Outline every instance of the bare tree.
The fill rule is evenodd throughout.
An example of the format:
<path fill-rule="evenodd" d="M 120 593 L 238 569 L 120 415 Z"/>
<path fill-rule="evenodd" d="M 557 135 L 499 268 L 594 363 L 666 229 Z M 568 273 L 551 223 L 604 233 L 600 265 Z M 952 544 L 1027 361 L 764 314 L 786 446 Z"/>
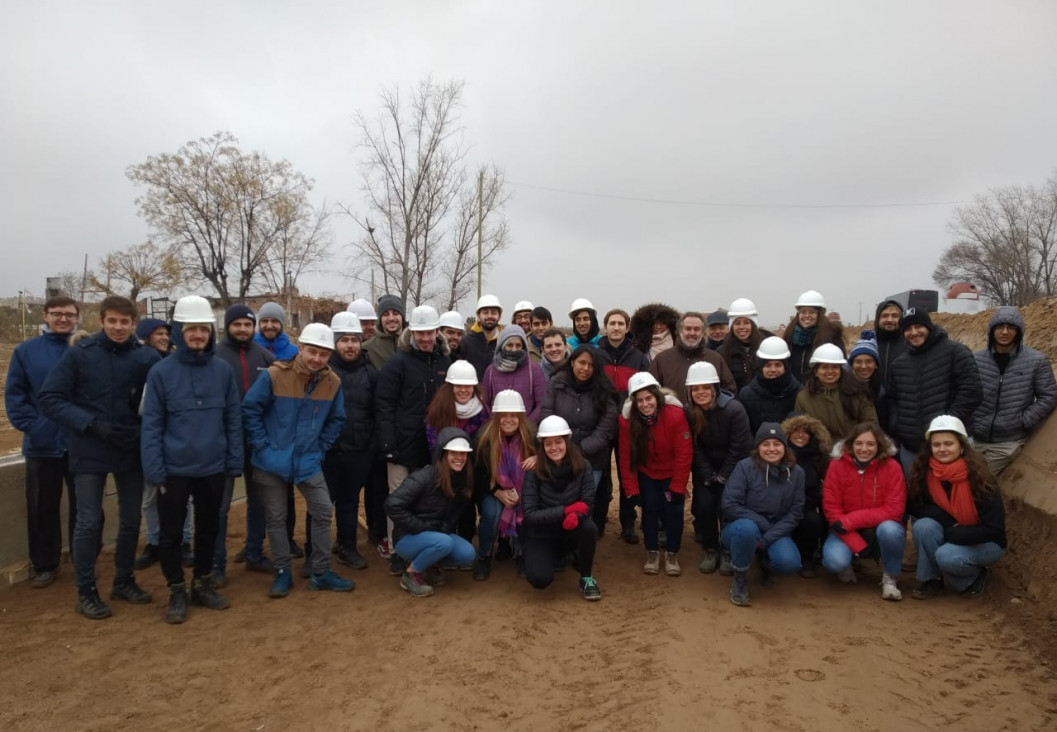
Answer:
<path fill-rule="evenodd" d="M 476 200 L 477 179 L 470 179 L 466 169 L 462 133 L 457 114 L 464 84 L 460 82 L 437 84 L 427 78 L 409 94 L 406 103 L 398 88 L 381 92 L 382 109 L 377 119 L 370 121 L 360 112 L 354 119 L 366 157 L 362 182 L 367 199 L 367 211 L 359 215 L 343 207 L 364 232 L 357 244 L 360 270 L 380 273 L 384 289 L 418 305 L 441 297 L 452 306 L 469 291 L 466 283 L 477 271 L 476 251 L 469 257 L 468 236 L 476 236 L 477 219 Z M 483 215 L 489 255 L 509 244 L 509 229 L 499 212 L 508 197 L 503 191 L 503 173 L 495 168 L 489 170 Z"/>
<path fill-rule="evenodd" d="M 267 261 L 260 273 L 271 291 L 280 292 L 293 285 L 301 274 L 317 271 L 329 260 L 331 239 L 330 220 L 333 213 L 325 200 L 318 210 L 308 206 L 292 205 L 277 207 L 276 216 L 281 225 L 278 230 Z"/>
<path fill-rule="evenodd" d="M 79 301 L 83 300 L 84 292 L 86 288 L 84 273 L 69 270 L 59 272 L 56 276 L 60 278 L 60 284 L 61 294 L 75 299 Z M 90 285 L 91 271 L 89 273 L 88 287 Z"/>
<path fill-rule="evenodd" d="M 124 295 L 134 302 L 147 290 L 168 297 L 183 281 L 183 274 L 177 254 L 170 249 L 164 249 L 150 240 L 122 250 L 112 251 L 100 260 L 98 271 L 90 274 L 90 282 L 93 288 L 108 295 Z"/>

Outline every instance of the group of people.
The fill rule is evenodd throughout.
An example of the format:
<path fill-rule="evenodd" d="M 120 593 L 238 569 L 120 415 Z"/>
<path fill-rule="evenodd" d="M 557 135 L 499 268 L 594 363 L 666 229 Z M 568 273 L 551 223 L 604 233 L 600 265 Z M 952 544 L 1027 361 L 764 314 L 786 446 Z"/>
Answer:
<path fill-rule="evenodd" d="M 101 332 L 76 338 L 80 306 L 68 297 L 51 298 L 44 306 L 45 333 L 15 349 L 5 395 L 9 420 L 24 433 L 32 585 L 45 588 L 56 578 L 62 542 L 58 505 L 66 482 L 79 613 L 96 620 L 112 614 L 96 588 L 95 565 L 102 541 L 102 492 L 109 473 L 117 487 L 119 515 L 112 600 L 150 603 L 133 572 L 159 560 L 169 590 L 168 623 L 184 622 L 190 605 L 225 609 L 227 519 L 236 476 L 247 486 L 246 543 L 234 560 L 271 576 L 270 597 L 284 598 L 293 587 L 292 558 L 306 557 L 300 572 L 310 590 L 350 591 L 355 584 L 332 570 L 331 559 L 357 570 L 369 565 L 358 549 L 362 493 L 367 537 L 407 593 L 426 598 L 445 582 L 445 569 L 463 568 L 482 582 L 507 558 L 534 588 L 544 589 L 565 569 L 575 567 L 584 599 L 602 598 L 594 572 L 595 546 L 607 527 L 616 464 L 621 540 L 645 545 L 644 573 L 679 576 L 687 498 L 695 540 L 704 549 L 699 571 L 731 575 L 730 602 L 751 605 L 748 574 L 754 562 L 765 587 L 781 572 L 816 577 L 820 566 L 850 584 L 865 558 L 880 561 L 882 598 L 897 601 L 908 524 L 917 550 L 915 597 L 924 599 L 951 590 L 973 598 L 984 592 L 989 569 L 1007 548 L 1003 507 L 996 477 L 1057 403 L 1057 386 L 1047 357 L 1024 344 L 1024 322 L 1016 308 L 998 308 L 989 326 L 987 347 L 974 354 L 931 322 L 930 314 L 887 300 L 850 350 L 821 293 L 808 291 L 795 301 L 795 314 L 779 337 L 760 328 L 756 305 L 744 297 L 708 315 L 648 303 L 631 314 L 616 307 L 600 317 L 590 301 L 579 297 L 570 306 L 571 336 L 556 328 L 550 310 L 520 300 L 506 326 L 498 297 L 482 296 L 469 328 L 461 315 L 421 305 L 408 312 L 398 296 L 355 302 L 329 322 L 306 324 L 294 344 L 285 332 L 285 313 L 277 303 L 227 308 L 221 335 L 210 302 L 194 295 L 179 299 L 169 322 L 138 318 L 133 302 L 110 296 L 99 305 Z M 304 549 L 295 542 L 294 489 L 306 502 Z M 142 512 L 147 520 L 147 546 L 136 556 Z"/>

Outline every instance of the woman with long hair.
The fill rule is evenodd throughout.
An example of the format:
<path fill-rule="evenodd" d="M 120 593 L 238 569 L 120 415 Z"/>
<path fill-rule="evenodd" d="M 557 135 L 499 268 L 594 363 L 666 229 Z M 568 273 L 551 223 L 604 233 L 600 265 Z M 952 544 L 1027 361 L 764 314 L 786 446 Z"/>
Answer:
<path fill-rule="evenodd" d="M 823 508 L 830 530 L 823 547 L 823 566 L 845 583 L 857 582 L 852 562 L 855 556 L 879 557 L 883 565 L 882 585 L 882 599 L 896 601 L 903 599 L 897 582 L 900 572 L 906 537 L 903 519 L 906 507 L 906 486 L 900 462 L 891 458 L 898 452 L 877 424 L 860 424 L 855 427 L 844 442 L 838 445 L 838 457 L 832 462 L 826 476 L 823 491 Z"/>
<path fill-rule="evenodd" d="M 539 454 L 535 468 L 526 474 L 523 486 L 524 544 L 525 575 L 532 586 L 542 590 L 552 583 L 559 560 L 571 552 L 580 575 L 579 589 L 583 597 L 590 601 L 601 600 L 601 593 L 593 576 L 593 564 L 597 540 L 597 530 L 591 518 L 595 487 L 590 466 L 571 439 L 572 431 L 563 418 L 553 415 L 541 421 L 537 435 Z"/>
<path fill-rule="evenodd" d="M 729 329 L 718 350 L 733 375 L 739 391 L 746 387 L 757 374 L 757 360 L 756 353 L 764 337 L 758 326 L 758 311 L 752 300 L 740 298 L 733 301 L 727 313 Z"/>
<path fill-rule="evenodd" d="M 490 575 L 497 537 L 516 544 L 523 519 L 523 483 L 526 472 L 534 469 L 536 462 L 535 429 L 526 417 L 525 406 L 520 394 L 513 390 L 503 390 L 497 394 L 492 406 L 492 416 L 478 433 L 475 482 L 480 516 L 477 559 L 474 568 L 474 580 L 487 580 Z"/>
<path fill-rule="evenodd" d="M 984 459 L 970 444 L 965 426 L 957 417 L 942 415 L 933 419 L 926 433 L 926 443 L 913 462 L 908 483 L 908 511 L 912 517 L 912 534 L 918 557 L 916 577 L 920 584 L 911 594 L 916 599 L 927 599 L 942 594 L 947 586 L 967 598 L 978 598 L 985 590 L 989 567 L 1004 555 L 1007 547 L 1004 506 L 996 480 Z"/>
<path fill-rule="evenodd" d="M 822 344 L 831 344 L 838 347 L 843 355 L 844 351 L 843 328 L 840 322 L 831 320 L 827 316 L 826 304 L 822 294 L 817 291 L 810 290 L 801 294 L 795 304 L 796 313 L 784 330 L 784 338 L 791 349 L 790 371 L 799 381 L 803 382 L 809 370 L 809 357 Z"/>
<path fill-rule="evenodd" d="M 446 372 L 445 383 L 440 385 L 428 406 L 425 419 L 425 425 L 427 440 L 430 450 L 434 448 L 437 435 L 444 427 L 455 427 L 464 430 L 471 438 L 489 418 L 489 411 L 482 398 L 482 393 L 478 383 L 476 371 L 470 361 L 458 360 L 451 364 Z"/>
<path fill-rule="evenodd" d="M 468 435 L 458 428 L 446 427 L 438 434 L 431 464 L 411 474 L 385 501 L 385 511 L 393 522 L 394 549 L 408 563 L 399 585 L 415 597 L 425 597 L 434 594 L 434 587 L 445 582 L 440 566 L 471 567 L 475 557 L 473 545 L 455 533 L 459 517 L 473 495 L 473 468 L 469 457 L 472 450 Z"/>
<path fill-rule="evenodd" d="M 649 372 L 638 372 L 631 377 L 628 384 L 629 394 L 619 419 L 619 458 L 625 493 L 630 498 L 641 494 L 642 514 L 641 522 L 647 556 L 643 571 L 647 574 L 658 574 L 660 570 L 658 523 L 662 523 L 665 531 L 665 574 L 678 577 L 681 573 L 678 557 L 682 539 L 684 504 L 693 456 L 693 447 L 689 428 L 681 403 L 670 393 L 663 393 L 655 378 Z"/>
<path fill-rule="evenodd" d="M 842 351 L 832 344 L 824 344 L 816 349 L 809 360 L 811 369 L 806 376 L 805 387 L 796 397 L 796 410 L 807 414 L 817 419 L 827 428 L 834 439 L 843 439 L 858 424 L 877 421 L 876 411 L 865 387 L 845 368 L 846 360 Z"/>

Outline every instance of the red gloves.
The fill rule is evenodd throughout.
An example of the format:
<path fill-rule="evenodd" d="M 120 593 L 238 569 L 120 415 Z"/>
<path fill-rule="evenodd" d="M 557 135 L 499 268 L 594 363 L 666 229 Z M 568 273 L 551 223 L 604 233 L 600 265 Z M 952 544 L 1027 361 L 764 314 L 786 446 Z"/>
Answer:
<path fill-rule="evenodd" d="M 563 528 L 568 531 L 574 530 L 579 526 L 580 516 L 578 513 L 571 512 L 566 514 L 562 523 Z"/>
<path fill-rule="evenodd" d="M 564 512 L 567 516 L 573 513 L 575 513 L 586 516 L 588 512 L 588 508 L 586 502 L 579 501 L 565 507 Z"/>

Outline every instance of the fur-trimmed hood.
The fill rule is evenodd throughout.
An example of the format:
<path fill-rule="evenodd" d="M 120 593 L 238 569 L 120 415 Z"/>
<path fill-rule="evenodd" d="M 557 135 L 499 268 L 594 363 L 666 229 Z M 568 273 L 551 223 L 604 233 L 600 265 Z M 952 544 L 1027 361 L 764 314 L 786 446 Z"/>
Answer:
<path fill-rule="evenodd" d="M 397 349 L 409 352 L 414 350 L 411 344 L 412 332 L 409 328 L 405 328 L 397 340 Z M 438 333 L 436 343 L 434 347 L 434 352 L 438 352 L 446 356 L 450 356 L 450 349 L 446 339 L 442 335 Z"/>
<path fill-rule="evenodd" d="M 658 320 L 666 324 L 672 334 L 673 342 L 677 340 L 677 326 L 679 318 L 679 312 L 670 306 L 662 303 L 648 303 L 641 306 L 632 314 L 628 332 L 632 333 L 634 345 L 643 352 L 648 353 L 652 339 L 652 324 Z"/>
<path fill-rule="evenodd" d="M 664 397 L 666 406 L 675 406 L 681 409 L 683 405 L 672 390 L 662 387 L 661 391 Z M 625 400 L 621 412 L 622 416 L 626 419 L 630 419 L 632 400 L 633 398 L 630 394 Z"/>
<path fill-rule="evenodd" d="M 813 436 L 818 446 L 820 453 L 824 455 L 830 452 L 833 447 L 833 439 L 828 429 L 817 419 L 806 414 L 800 414 L 786 418 L 781 424 L 783 430 L 787 436 L 797 429 L 803 429 Z"/>

